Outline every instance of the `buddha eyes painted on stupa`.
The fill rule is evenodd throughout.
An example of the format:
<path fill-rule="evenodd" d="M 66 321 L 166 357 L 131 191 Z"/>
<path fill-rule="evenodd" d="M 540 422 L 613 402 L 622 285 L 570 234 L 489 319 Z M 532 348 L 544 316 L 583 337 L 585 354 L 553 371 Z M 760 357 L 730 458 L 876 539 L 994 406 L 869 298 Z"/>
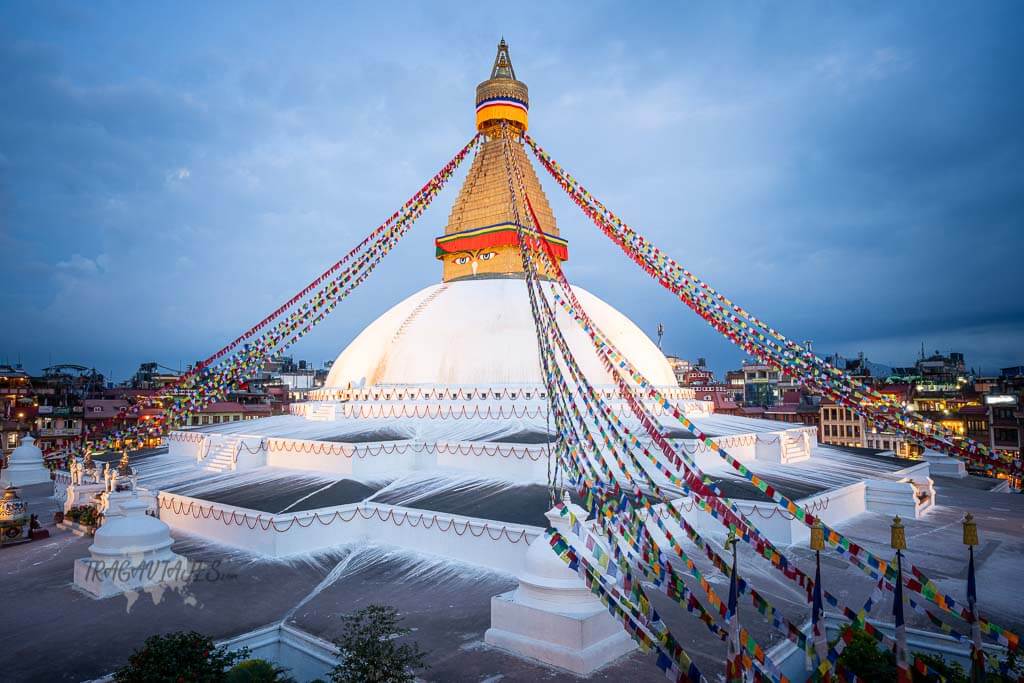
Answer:
<path fill-rule="evenodd" d="M 463 255 L 458 256 L 452 260 L 457 265 L 465 265 L 471 261 L 488 261 L 492 259 L 497 255 L 496 251 L 476 251 L 472 252 L 467 252 Z"/>

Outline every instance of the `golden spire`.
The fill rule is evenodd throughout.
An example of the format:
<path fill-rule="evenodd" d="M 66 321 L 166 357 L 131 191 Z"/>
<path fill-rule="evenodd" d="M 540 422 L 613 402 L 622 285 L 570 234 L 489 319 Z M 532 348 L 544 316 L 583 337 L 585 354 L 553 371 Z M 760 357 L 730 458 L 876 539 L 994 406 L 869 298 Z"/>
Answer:
<path fill-rule="evenodd" d="M 526 85 L 516 79 L 506 42 L 501 39 L 489 79 L 477 86 L 477 126 L 486 138 L 474 160 L 451 211 L 444 235 L 436 239 L 436 258 L 443 262 L 443 281 L 477 278 L 521 277 L 523 272 L 522 258 L 518 246 L 518 227 L 538 228 L 545 234 L 557 258 L 564 261 L 568 258 L 567 242 L 559 237 L 554 215 L 520 138 L 527 126 L 528 94 Z M 525 194 L 517 177 L 510 178 L 502 130 L 511 131 L 510 150 L 512 164 L 518 168 Z"/>
<path fill-rule="evenodd" d="M 514 69 L 512 65 L 506 41 L 502 37 L 498 46 L 498 51 L 496 55 L 490 78 L 492 79 L 501 78 L 508 78 L 516 81 Z"/>
<path fill-rule="evenodd" d="M 503 121 L 519 132 L 523 132 L 527 129 L 529 104 L 528 91 L 526 84 L 516 79 L 507 44 L 503 38 L 499 43 L 490 78 L 480 83 L 476 90 L 476 117 L 477 129 L 494 138 L 498 132 Z"/>

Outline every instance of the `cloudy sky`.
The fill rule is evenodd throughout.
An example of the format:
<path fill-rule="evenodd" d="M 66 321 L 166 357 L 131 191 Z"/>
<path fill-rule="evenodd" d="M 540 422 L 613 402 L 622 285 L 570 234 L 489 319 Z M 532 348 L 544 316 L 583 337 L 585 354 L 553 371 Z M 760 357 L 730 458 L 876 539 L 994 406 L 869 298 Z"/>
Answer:
<path fill-rule="evenodd" d="M 817 348 L 899 365 L 911 361 L 919 348 L 965 351 L 969 364 L 988 369 L 1024 362 L 1024 48 L 1021 3 L 666 4 L 633 11 L 624 3 L 494 5 L 289 3 L 32 3 L 0 6 L 0 362 L 20 360 L 33 371 L 56 361 L 93 365 L 120 380 L 146 359 L 176 367 L 212 352 L 286 299 L 387 217 L 472 135 L 474 84 L 487 77 L 499 36 L 508 38 L 517 72 L 531 90 L 531 133 L 623 218 L 723 292 L 796 339 L 814 339 Z M 741 355 L 620 255 L 543 177 L 570 251 L 569 277 L 627 313 L 649 334 L 663 321 L 666 350 L 686 357 L 706 356 L 717 371 L 739 364 Z M 374 276 L 293 352 L 318 363 L 334 357 L 355 334 L 389 305 L 440 278 L 431 243 L 445 223 L 457 183 L 442 195 Z"/>

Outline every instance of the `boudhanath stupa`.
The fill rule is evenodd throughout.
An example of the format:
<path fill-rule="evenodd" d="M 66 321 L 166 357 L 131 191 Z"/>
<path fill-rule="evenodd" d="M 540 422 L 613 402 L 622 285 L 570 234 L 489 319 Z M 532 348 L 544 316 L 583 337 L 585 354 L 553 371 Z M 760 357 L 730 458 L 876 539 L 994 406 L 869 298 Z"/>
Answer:
<path fill-rule="evenodd" d="M 391 479 L 390 488 L 401 487 L 402 477 L 460 476 L 523 486 L 549 484 L 555 463 L 550 454 L 556 437 L 545 392 L 537 340 L 517 239 L 516 204 L 530 204 L 559 261 L 569 260 L 569 244 L 559 233 L 556 219 L 522 144 L 511 145 L 516 165 L 524 171 L 523 189 L 513 189 L 496 126 L 502 124 L 526 131 L 529 103 L 527 86 L 516 78 L 506 44 L 501 43 L 490 77 L 476 88 L 476 122 L 484 137 L 434 248 L 441 281 L 395 303 L 340 351 L 323 386 L 306 402 L 293 404 L 290 415 L 179 430 L 169 435 L 170 455 L 194 458 L 197 470 L 214 476 L 191 483 L 189 487 L 230 486 L 233 474 L 258 470 L 263 474 L 292 470 L 378 482 Z M 935 502 L 926 476 L 912 475 L 884 460 L 818 446 L 814 428 L 714 413 L 712 402 L 697 400 L 692 389 L 679 386 L 667 359 L 655 343 L 625 315 L 585 289 L 573 288 L 592 320 L 635 366 L 706 433 L 807 494 L 859 481 L 869 474 L 891 482 L 892 496 L 910 514 Z M 584 331 L 559 310 L 559 322 L 571 350 L 587 378 L 627 421 L 630 413 Z M 727 472 L 695 442 L 694 454 L 709 472 Z M 669 415 L 664 417 L 663 430 L 671 438 L 691 439 Z M 522 519 L 541 520 L 545 509 L 521 510 Z"/>
<path fill-rule="evenodd" d="M 340 634 L 337 615 L 373 602 L 396 605 L 431 656 L 427 680 L 665 680 L 663 661 L 653 662 L 551 547 L 545 528 L 594 543 L 588 529 L 586 502 L 574 490 L 559 450 L 563 445 L 530 287 L 555 295 L 562 263 L 571 273 L 570 242 L 562 234 L 521 136 L 529 126 L 530 99 L 502 39 L 488 79 L 475 89 L 476 154 L 425 265 L 438 268 L 438 283 L 383 303 L 390 308 L 340 348 L 324 385 L 285 415 L 207 425 L 188 424 L 168 433 L 166 448 L 134 457 L 130 496 L 154 496 L 160 523 L 145 520 L 166 554 L 165 527 L 173 537 L 173 556 L 205 571 L 199 579 L 150 595 L 130 595 L 128 613 L 119 598 L 93 599 L 100 591 L 69 588 L 74 550 L 32 550 L 63 586 L 35 595 L 34 584 L 17 583 L 19 596 L 62 614 L 66 627 L 103 618 L 109 629 L 101 646 L 62 646 L 50 664 L 17 662 L 13 670 L 29 677 L 71 667 L 96 678 L 113 670 L 147 634 L 194 629 L 289 667 L 298 681 L 324 677 L 336 655 L 329 641 Z M 591 323 L 659 395 L 642 399 L 642 409 L 658 421 L 652 436 L 595 350 L 594 340 L 563 307 L 554 311 L 568 351 L 612 418 L 633 435 L 641 449 L 662 438 L 695 462 L 706 482 L 731 500 L 737 513 L 755 520 L 760 534 L 793 558 L 813 562 L 807 525 L 764 495 L 765 485 L 875 553 L 888 553 L 889 522 L 899 514 L 915 549 L 927 554 L 943 590 L 953 590 L 961 574 L 958 520 L 962 509 L 972 509 L 995 543 L 1012 543 L 1012 532 L 987 513 L 999 481 L 966 474 L 944 455 L 909 461 L 885 451 L 822 445 L 814 427 L 722 414 L 677 381 L 664 353 L 628 316 L 585 289 L 571 288 Z M 809 632 L 807 595 L 761 565 L 752 548 L 742 547 L 743 573 L 774 608 L 744 622 L 774 680 L 806 680 L 810 653 L 796 644 Z M 728 577 L 712 559 L 711 546 L 728 547 L 725 530 L 688 487 L 659 469 L 651 485 L 692 524 L 689 571 L 723 595 L 729 593 Z M 664 618 L 710 681 L 723 670 L 724 632 L 666 611 Z M 1013 564 L 1002 563 L 979 574 L 995 617 L 1013 626 L 1021 620 L 1008 605 Z M 874 586 L 844 559 L 822 558 L 832 591 L 860 605 Z M 541 235 L 553 260 L 529 266 L 520 246 L 525 234 Z M 962 655 L 965 646 L 920 631 L 916 647 Z M 608 476 L 628 489 L 638 466 L 619 463 Z M 1024 518 L 1024 506 L 1000 498 L 1011 520 Z M 598 461 L 610 445 L 594 442 L 586 456 Z M 59 499 L 72 489 L 61 473 L 53 490 Z M 719 455 L 725 449 L 761 486 Z M 842 616 L 825 614 L 833 634 Z M 910 626 L 929 626 L 918 615 Z M 681 428 L 680 410 L 692 428 Z M 89 553 L 83 540 L 77 558 Z M 140 515 L 145 505 L 128 503 Z"/>
<path fill-rule="evenodd" d="M 501 126 L 526 131 L 529 106 L 528 87 L 517 79 L 505 43 L 500 44 L 491 75 L 476 91 L 476 123 L 484 137 L 434 247 L 440 281 L 395 303 L 340 351 L 323 386 L 287 415 L 180 430 L 169 435 L 169 458 L 189 463 L 184 483 L 167 477 L 152 464 L 154 485 L 161 485 L 161 517 L 174 529 L 254 552 L 282 558 L 355 542 L 381 543 L 521 576 L 565 570 L 549 551 L 551 567 L 531 570 L 521 542 L 549 524 L 544 515 L 565 489 L 554 453 L 557 437 L 549 406 L 517 232 L 517 206 L 529 205 L 560 262 L 570 261 L 569 243 L 561 236 L 547 197 L 521 143 L 510 145 L 515 165 L 524 170 L 521 184 L 512 183 Z M 629 317 L 580 287 L 573 289 L 594 323 L 621 352 L 703 431 L 780 489 L 836 521 L 870 509 L 915 519 L 936 502 L 927 464 L 901 461 L 869 452 L 820 446 L 815 428 L 715 413 L 711 402 L 697 400 L 692 389 L 680 387 L 663 352 Z M 647 407 L 661 417 L 663 433 L 682 445 L 731 495 L 766 516 L 761 527 L 779 543 L 806 541 L 806 529 L 758 501 L 758 492 L 685 431 L 655 402 Z M 492 624 L 489 641 L 583 674 L 630 649 L 614 637 L 577 644 L 576 654 L 548 651 L 522 634 L 550 627 L 528 622 L 504 631 Z M 559 325 L 586 378 L 626 423 L 636 424 L 585 332 L 560 310 Z"/>

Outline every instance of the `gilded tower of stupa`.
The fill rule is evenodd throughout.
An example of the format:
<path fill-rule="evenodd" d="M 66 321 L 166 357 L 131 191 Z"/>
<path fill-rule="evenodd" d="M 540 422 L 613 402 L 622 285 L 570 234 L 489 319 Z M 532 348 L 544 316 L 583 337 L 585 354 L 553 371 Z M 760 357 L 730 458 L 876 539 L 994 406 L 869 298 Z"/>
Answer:
<path fill-rule="evenodd" d="M 528 126 L 529 97 L 527 85 L 516 78 L 506 42 L 501 39 L 490 77 L 476 88 L 476 126 L 485 138 L 454 204 L 443 236 L 436 239 L 436 257 L 443 262 L 443 282 L 475 278 L 523 277 L 523 266 L 518 244 L 518 227 L 533 227 L 524 214 L 529 207 L 557 257 L 564 262 L 568 257 L 567 242 L 559 237 L 555 218 L 535 172 L 527 157 L 520 138 Z M 512 137 L 511 152 L 520 171 L 528 200 L 524 198 L 517 182 L 510 183 L 516 194 L 515 208 L 512 200 L 503 132 Z"/>

